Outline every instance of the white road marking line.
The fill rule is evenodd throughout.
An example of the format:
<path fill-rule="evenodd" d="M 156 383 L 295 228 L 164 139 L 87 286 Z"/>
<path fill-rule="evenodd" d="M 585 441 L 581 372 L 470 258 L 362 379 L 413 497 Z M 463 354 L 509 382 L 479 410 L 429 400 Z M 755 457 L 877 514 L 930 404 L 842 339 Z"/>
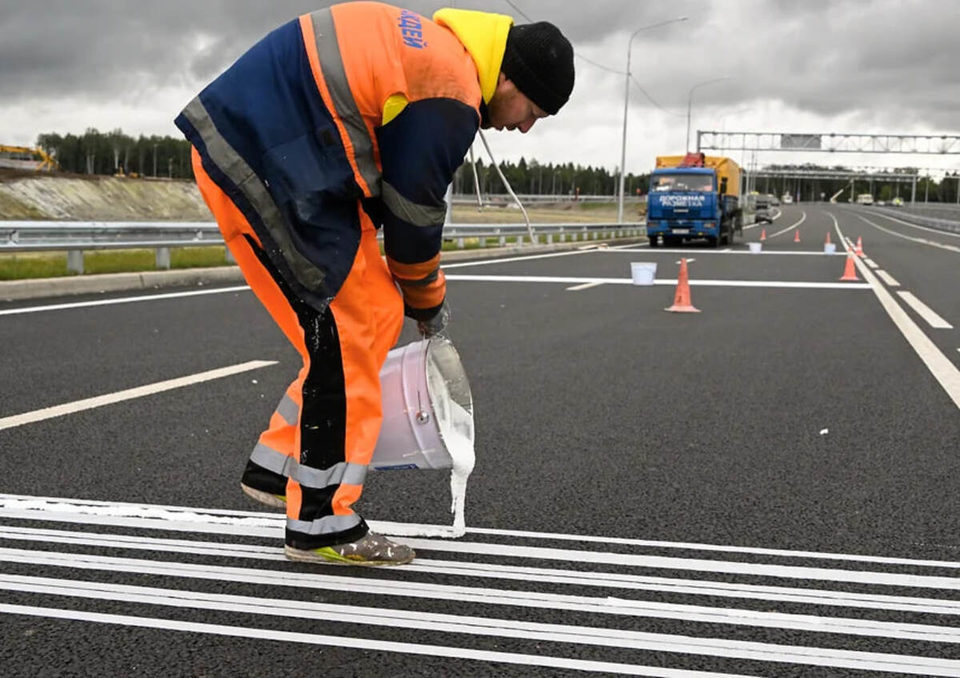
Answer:
<path fill-rule="evenodd" d="M 28 307 L 0 310 L 0 316 L 22 314 L 47 311 L 71 309 L 160 300 L 236 292 L 249 291 L 249 287 L 244 285 L 221 288 L 149 295 L 143 295 L 90 301 L 74 302 Z"/>
<path fill-rule="evenodd" d="M 695 249 L 659 248 L 649 249 L 641 250 L 622 249 L 616 250 L 607 250 L 608 252 L 617 253 L 643 252 L 644 253 L 654 254 L 658 253 L 671 254 L 695 253 L 698 256 L 704 255 L 727 254 L 750 255 L 755 254 L 747 250 L 733 250 Z M 784 251 L 762 250 L 762 254 L 793 256 L 833 256 L 844 255 L 844 252 L 836 252 L 832 254 L 828 254 L 822 251 Z"/>
<path fill-rule="evenodd" d="M 640 675 L 685 678 L 731 675 L 646 667 L 634 665 L 471 649 L 436 645 L 408 643 L 340 636 L 322 635 L 246 627 L 221 625 L 126 615 L 106 614 L 54 608 L 0 604 L 0 612 L 12 614 L 178 631 L 246 638 L 253 640 L 272 640 L 334 647 L 483 661 L 532 666 L 543 666 L 562 669 L 603 672 L 621 675 Z"/>
<path fill-rule="evenodd" d="M 578 291 L 602 285 L 604 283 L 598 282 L 590 282 L 565 288 L 568 291 Z"/>
<path fill-rule="evenodd" d="M 895 217 L 893 217 L 883 213 L 876 213 L 875 216 L 897 222 L 919 230 L 925 231 L 939 235 L 943 235 L 956 238 L 960 238 L 960 233 L 957 233 L 923 226 L 908 222 Z"/>
<path fill-rule="evenodd" d="M 855 263 L 860 273 L 871 286 L 882 306 L 921 359 L 955 404 L 960 408 L 960 371 L 939 349 L 909 316 L 886 289 L 878 283 L 872 272 L 860 261 L 859 257 L 854 257 Z M 843 237 L 836 219 L 832 214 L 827 213 L 834 222 L 835 230 Z"/>
<path fill-rule="evenodd" d="M 857 214 L 858 218 L 877 229 L 884 232 L 906 240 L 954 252 L 960 252 L 960 247 L 945 244 L 933 241 L 923 238 L 916 238 L 885 228 L 861 215 Z M 884 217 L 909 226 L 921 228 L 916 226 L 892 217 Z M 951 233 L 944 231 L 932 231 L 939 234 L 960 237 L 960 235 Z M 876 215 L 880 217 L 886 215 Z M 934 230 L 932 229 L 922 229 L 925 230 Z"/>
<path fill-rule="evenodd" d="M 895 279 L 888 273 L 881 269 L 876 269 L 876 275 L 884 281 L 888 286 L 893 287 L 898 287 L 900 286 L 899 282 Z"/>
<path fill-rule="evenodd" d="M 445 276 L 448 281 L 481 282 L 495 282 L 554 283 L 572 285 L 589 283 L 627 285 L 633 285 L 631 278 L 572 277 L 561 276 L 490 275 L 454 274 Z M 769 288 L 822 289 L 869 289 L 869 285 L 864 283 L 809 282 L 777 281 L 726 280 L 692 279 L 688 281 L 691 286 Z M 653 285 L 677 285 L 677 279 L 656 278 Z"/>
<path fill-rule="evenodd" d="M 0 575 L 0 590 L 201 610 L 210 610 L 279 617 L 298 617 L 323 621 L 474 635 L 630 649 L 663 650 L 666 643 L 682 646 L 681 652 L 709 655 L 706 639 L 693 640 L 678 635 L 576 625 L 536 622 L 472 615 L 459 615 L 387 608 L 222 594 L 197 591 L 17 575 Z M 700 613 L 639 615 L 684 621 L 748 626 L 933 642 L 956 643 L 960 637 L 960 629 L 941 626 L 763 612 L 650 603 L 654 609 L 676 607 L 698 609 Z M 773 645 L 770 653 L 793 656 L 787 660 L 805 664 L 806 646 Z M 737 653 L 757 645 L 721 640 L 720 645 Z M 876 661 L 877 653 L 861 653 L 857 657 Z M 851 651 L 841 650 L 841 656 L 848 658 Z M 895 655 L 880 655 L 885 662 Z"/>
<path fill-rule="evenodd" d="M 0 494 L 0 518 L 16 518 L 54 522 L 101 524 L 125 527 L 145 527 L 153 529 L 214 534 L 231 534 L 282 538 L 286 517 L 281 513 L 144 504 L 6 494 Z M 472 534 L 541 540 L 570 541 L 665 549 L 674 549 L 757 555 L 772 557 L 832 560 L 890 565 L 960 569 L 960 561 L 923 560 L 865 555 L 682 542 L 673 542 L 580 534 L 549 533 L 491 528 L 466 527 L 467 534 Z M 369 524 L 377 532 L 400 536 L 439 526 L 428 524 L 414 524 L 370 520 Z"/>
<path fill-rule="evenodd" d="M 491 265 L 503 263 L 569 256 L 580 255 L 600 251 L 610 251 L 608 250 L 598 250 L 595 246 L 591 249 L 554 252 L 542 254 L 526 255 L 502 258 L 488 259 L 480 261 L 472 261 L 446 264 L 441 262 L 441 267 L 444 271 L 457 268 L 476 266 Z"/>
<path fill-rule="evenodd" d="M 629 554 L 535 547 L 407 538 L 396 538 L 400 542 L 421 550 L 535 559 L 633 567 L 665 569 L 780 578 L 853 583 L 886 586 L 900 586 L 935 589 L 960 590 L 960 579 L 952 577 L 901 574 L 881 572 L 862 572 L 818 567 L 792 566 L 717 560 Z M 280 536 L 280 531 L 249 528 L 245 534 L 252 536 Z M 224 530 L 218 524 L 210 533 L 235 534 L 242 533 L 236 526 L 227 526 Z M 118 524 L 91 520 L 85 524 Z M 127 519 L 122 523 L 127 526 L 136 521 Z M 163 524 L 164 529 L 173 529 L 170 524 Z M 0 554 L 10 551 L 0 549 Z"/>
<path fill-rule="evenodd" d="M 919 315 L 934 329 L 951 329 L 954 327 L 909 291 L 898 291 L 897 294 Z"/>
<path fill-rule="evenodd" d="M 12 428 L 78 412 L 150 395 L 228 376 L 276 364 L 278 361 L 265 361 L 255 360 L 231 366 L 133 388 L 24 413 L 0 418 L 0 430 Z"/>
<path fill-rule="evenodd" d="M 806 218 L 805 210 L 801 212 L 801 217 L 798 221 L 791 225 L 772 234 L 767 236 L 768 240 L 790 231 L 796 228 L 804 222 Z"/>
<path fill-rule="evenodd" d="M 404 567 L 402 571 L 453 576 L 560 584 L 581 588 L 587 587 L 666 592 L 699 596 L 762 600 L 789 603 L 936 614 L 960 615 L 960 601 L 923 597 L 909 597 L 880 594 L 852 593 L 837 590 L 772 586 L 715 581 L 535 567 L 506 565 L 482 562 L 450 561 L 419 558 Z M 212 542 L 32 528 L 0 527 L 0 536 L 9 540 L 158 552 L 203 555 L 208 557 L 287 562 L 279 548 L 237 543 Z"/>
<path fill-rule="evenodd" d="M 875 270 L 879 269 L 879 265 L 872 261 L 871 259 L 864 257 L 863 260 L 870 268 Z"/>

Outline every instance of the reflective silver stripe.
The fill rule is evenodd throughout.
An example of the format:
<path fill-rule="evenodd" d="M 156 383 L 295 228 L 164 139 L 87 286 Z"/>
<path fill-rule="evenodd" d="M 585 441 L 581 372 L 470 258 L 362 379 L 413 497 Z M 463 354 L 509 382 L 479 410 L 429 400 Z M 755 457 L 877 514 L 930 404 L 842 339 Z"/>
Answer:
<path fill-rule="evenodd" d="M 302 465 L 298 461 L 279 452 L 259 442 L 251 453 L 250 460 L 268 470 L 286 477 L 291 477 L 304 487 L 315 489 L 322 489 L 333 485 L 346 484 L 363 485 L 368 469 L 367 465 L 354 463 L 340 462 L 327 469 L 318 469 Z"/>
<path fill-rule="evenodd" d="M 286 393 L 276 408 L 276 412 L 290 425 L 297 425 L 299 414 L 299 407 L 293 399 L 288 395 Z"/>
<path fill-rule="evenodd" d="M 312 291 L 322 291 L 325 273 L 300 254 L 291 240 L 286 222 L 266 187 L 240 155 L 231 147 L 219 132 L 198 96 L 186 106 L 183 113 L 203 139 L 209 158 L 241 191 L 256 211 L 293 274 L 302 285 Z"/>
<path fill-rule="evenodd" d="M 299 464 L 294 468 L 291 476 L 304 487 L 315 489 L 320 489 L 341 483 L 362 485 L 367 474 L 367 465 L 340 462 L 327 469 L 317 469 Z"/>
<path fill-rule="evenodd" d="M 382 201 L 394 215 L 406 222 L 418 226 L 439 226 L 444 223 L 446 212 L 446 206 L 433 207 L 420 205 L 411 201 L 402 195 L 385 180 L 382 184 Z"/>
<path fill-rule="evenodd" d="M 319 519 L 311 521 L 305 521 L 288 518 L 286 523 L 287 529 L 311 535 L 326 534 L 345 531 L 359 525 L 360 521 L 360 517 L 355 513 L 342 516 L 336 515 L 323 517 Z"/>
<path fill-rule="evenodd" d="M 298 465 L 297 461 L 263 444 L 258 442 L 250 456 L 250 460 L 262 467 L 268 470 L 286 477 L 290 477 L 294 467 Z"/>
<path fill-rule="evenodd" d="M 396 279 L 399 284 L 405 287 L 425 287 L 437 281 L 439 277 L 439 266 L 422 278 L 414 280 Z"/>
<path fill-rule="evenodd" d="M 353 148 L 357 169 L 374 197 L 380 194 L 380 174 L 373 155 L 373 144 L 368 130 L 358 109 L 347 79 L 330 8 L 315 11 L 310 14 L 320 66 L 335 109 L 342 121 Z"/>

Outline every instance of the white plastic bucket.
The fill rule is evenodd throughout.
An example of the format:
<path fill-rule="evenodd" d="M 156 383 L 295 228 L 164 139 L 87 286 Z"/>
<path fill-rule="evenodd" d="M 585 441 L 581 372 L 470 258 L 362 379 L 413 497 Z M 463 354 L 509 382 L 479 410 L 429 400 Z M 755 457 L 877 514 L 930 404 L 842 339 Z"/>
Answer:
<path fill-rule="evenodd" d="M 750 253 L 760 253 L 762 250 L 762 242 L 750 242 L 748 244 Z"/>
<path fill-rule="evenodd" d="M 383 418 L 380 434 L 369 468 L 379 470 L 420 469 L 446 469 L 453 467 L 453 459 L 447 447 L 452 445 L 473 447 L 474 436 L 472 394 L 458 354 L 449 340 L 434 338 L 415 342 L 390 351 L 380 374 Z"/>
<path fill-rule="evenodd" d="M 632 285 L 653 285 L 657 266 L 657 262 L 631 262 Z"/>
<path fill-rule="evenodd" d="M 824 243 L 824 253 L 829 254 L 834 254 L 836 251 L 836 243 Z"/>

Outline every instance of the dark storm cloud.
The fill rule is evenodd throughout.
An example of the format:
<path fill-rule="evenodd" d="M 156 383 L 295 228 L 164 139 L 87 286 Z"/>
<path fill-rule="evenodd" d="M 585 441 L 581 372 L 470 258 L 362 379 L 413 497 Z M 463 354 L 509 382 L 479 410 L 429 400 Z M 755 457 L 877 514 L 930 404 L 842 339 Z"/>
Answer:
<path fill-rule="evenodd" d="M 628 35 L 636 29 L 684 15 L 689 21 L 640 32 L 634 44 L 632 73 L 660 103 L 673 111 L 684 111 L 689 89 L 698 82 L 727 75 L 725 83 L 697 90 L 697 102 L 732 107 L 775 99 L 808 112 L 826 115 L 857 111 L 867 118 L 926 121 L 927 125 L 956 128 L 956 101 L 960 91 L 955 72 L 960 53 L 954 34 L 960 22 L 960 2 L 882 0 L 836 1 L 753 0 L 730 2 L 687 0 L 659 3 L 630 0 L 592 0 L 588 3 L 547 0 L 457 0 L 451 2 L 412 0 L 399 3 L 426 14 L 443 5 L 494 11 L 557 23 L 572 40 L 578 52 L 614 70 L 624 70 Z M 75 97 L 94 101 L 127 100 L 164 86 L 201 87 L 268 31 L 299 14 L 330 3 L 295 0 L 127 0 L 0 0 L 0 98 L 7 103 Z M 578 59 L 578 87 L 616 102 L 617 76 Z"/>

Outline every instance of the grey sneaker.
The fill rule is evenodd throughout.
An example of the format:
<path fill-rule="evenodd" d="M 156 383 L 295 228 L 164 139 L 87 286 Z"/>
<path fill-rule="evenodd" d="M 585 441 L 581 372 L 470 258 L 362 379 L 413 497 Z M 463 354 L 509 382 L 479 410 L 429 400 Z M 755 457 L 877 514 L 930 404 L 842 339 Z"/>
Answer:
<path fill-rule="evenodd" d="M 380 566 L 401 565 L 411 562 L 415 556 L 414 550 L 410 547 L 393 542 L 385 537 L 369 531 L 364 537 L 353 542 L 314 549 L 304 550 L 285 545 L 285 556 L 293 561 L 364 566 Z"/>
<path fill-rule="evenodd" d="M 285 508 L 286 504 L 286 500 L 285 496 L 277 495 L 261 490 L 259 490 L 241 482 L 241 488 L 244 494 L 250 498 L 262 504 L 271 508 Z"/>

